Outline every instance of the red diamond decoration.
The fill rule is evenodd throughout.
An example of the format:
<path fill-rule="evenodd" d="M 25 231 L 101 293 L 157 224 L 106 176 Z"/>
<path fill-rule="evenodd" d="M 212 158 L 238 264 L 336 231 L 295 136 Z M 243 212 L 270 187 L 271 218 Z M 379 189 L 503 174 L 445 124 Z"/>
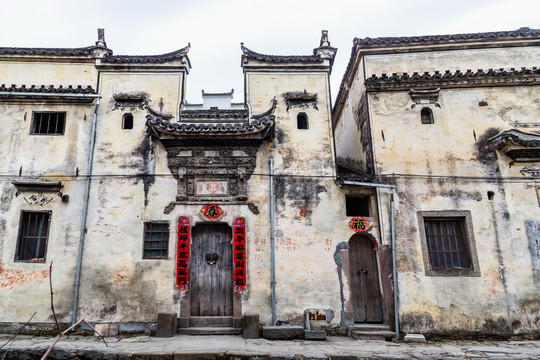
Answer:
<path fill-rule="evenodd" d="M 204 217 L 211 220 L 215 220 L 219 218 L 224 212 L 217 204 L 213 203 L 210 203 L 206 205 L 200 211 Z"/>

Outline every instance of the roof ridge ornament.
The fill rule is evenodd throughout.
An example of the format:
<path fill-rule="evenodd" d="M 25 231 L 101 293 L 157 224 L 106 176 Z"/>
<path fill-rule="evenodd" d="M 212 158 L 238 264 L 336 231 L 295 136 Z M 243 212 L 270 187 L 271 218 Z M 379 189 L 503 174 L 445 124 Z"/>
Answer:
<path fill-rule="evenodd" d="M 99 29 L 98 27 L 98 39 L 95 44 L 96 47 L 107 47 L 106 44 L 105 40 L 104 29 Z"/>
<path fill-rule="evenodd" d="M 320 47 L 329 47 L 330 45 L 330 43 L 328 39 L 328 30 L 322 30 L 320 45 Z"/>
<path fill-rule="evenodd" d="M 329 59 L 332 65 L 337 52 L 337 48 L 331 47 L 330 42 L 328 38 L 328 30 L 322 30 L 321 36 L 320 45 L 319 47 L 314 49 L 313 51 L 314 55 L 322 59 Z"/>
<path fill-rule="evenodd" d="M 107 47 L 107 43 L 105 41 L 105 29 L 98 29 L 98 40 L 97 40 L 95 45 L 90 47 L 90 55 L 95 59 L 102 59 L 112 55 L 112 50 Z"/>
<path fill-rule="evenodd" d="M 113 51 L 111 49 L 107 48 L 105 40 L 104 29 L 100 28 L 98 28 L 98 39 L 93 47 L 91 47 L 90 53 L 93 58 L 97 58 L 102 59 L 108 56 L 112 56 L 113 55 Z"/>

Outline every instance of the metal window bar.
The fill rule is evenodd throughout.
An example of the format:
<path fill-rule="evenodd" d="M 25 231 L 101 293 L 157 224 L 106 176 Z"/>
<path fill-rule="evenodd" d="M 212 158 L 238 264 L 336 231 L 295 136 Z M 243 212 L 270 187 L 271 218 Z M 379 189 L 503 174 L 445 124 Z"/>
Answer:
<path fill-rule="evenodd" d="M 21 226 L 21 233 L 19 241 L 19 251 L 17 259 L 18 260 L 40 261 L 44 259 L 47 240 L 49 220 L 49 213 L 39 213 L 25 212 L 23 214 L 23 218 Z"/>
<path fill-rule="evenodd" d="M 33 134 L 63 134 L 64 125 L 65 121 L 65 112 L 57 112 L 53 113 L 45 112 L 34 112 L 34 117 Z"/>
<path fill-rule="evenodd" d="M 464 235 L 463 222 L 459 219 L 425 219 L 425 225 L 426 235 L 431 265 L 433 269 L 471 269 L 470 257 Z"/>

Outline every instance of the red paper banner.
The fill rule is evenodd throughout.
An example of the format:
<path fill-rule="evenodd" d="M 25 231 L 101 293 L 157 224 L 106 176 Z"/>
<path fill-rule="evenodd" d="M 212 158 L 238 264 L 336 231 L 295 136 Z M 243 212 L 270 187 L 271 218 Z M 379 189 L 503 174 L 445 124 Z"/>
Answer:
<path fill-rule="evenodd" d="M 189 259 L 190 237 L 190 221 L 189 217 L 183 216 L 178 217 L 178 238 L 177 255 L 176 278 L 176 287 L 178 291 L 188 291 L 189 287 Z"/>
<path fill-rule="evenodd" d="M 246 289 L 246 265 L 247 261 L 246 256 L 245 221 L 245 217 L 236 217 L 234 220 L 233 225 L 234 243 L 233 241 L 234 261 L 234 292 L 244 292 Z"/>

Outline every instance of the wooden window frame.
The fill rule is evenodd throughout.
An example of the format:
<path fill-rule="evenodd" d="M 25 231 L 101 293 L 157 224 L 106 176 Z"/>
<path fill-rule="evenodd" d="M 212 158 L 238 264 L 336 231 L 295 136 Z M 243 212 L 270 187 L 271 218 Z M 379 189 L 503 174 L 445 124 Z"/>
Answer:
<path fill-rule="evenodd" d="M 472 224 L 471 211 L 447 210 L 445 211 L 422 211 L 418 212 L 419 230 L 420 237 L 423 255 L 425 274 L 428 276 L 465 276 L 472 277 L 481 276 L 480 270 L 474 237 L 474 232 Z M 466 249 L 470 265 L 470 268 L 433 268 L 432 265 L 428 242 L 428 237 L 426 234 L 425 226 L 426 220 L 452 220 L 459 221 L 461 225 L 463 241 Z"/>
<path fill-rule="evenodd" d="M 42 263 L 46 261 L 47 250 L 50 231 L 50 226 L 52 215 L 52 211 L 27 211 L 23 210 L 20 215 L 19 228 L 14 262 Z M 22 253 L 21 248 L 23 245 L 23 241 L 27 241 L 25 233 L 24 218 L 26 214 L 47 214 L 46 222 L 48 222 L 46 230 L 46 234 L 40 236 L 36 245 L 36 250 L 39 251 L 39 247 L 40 241 L 44 238 L 45 243 L 43 247 L 43 254 L 37 254 L 40 255 L 44 255 L 41 257 L 39 256 L 35 258 L 21 259 Z"/>
<path fill-rule="evenodd" d="M 168 259 L 169 250 L 170 228 L 170 223 L 167 221 L 148 221 L 144 223 L 144 230 L 142 255 L 142 259 Z M 166 225 L 167 229 L 167 235 L 165 240 L 148 240 L 147 237 L 149 232 L 147 227 L 151 225 Z M 165 255 L 158 256 L 146 255 L 146 246 L 147 242 L 165 242 L 166 246 L 165 251 Z M 159 250 L 163 250 L 163 248 L 159 248 Z M 155 248 L 150 250 L 156 250 Z"/>
<path fill-rule="evenodd" d="M 63 136 L 65 131 L 66 122 L 67 114 L 65 111 L 34 111 L 32 114 L 32 119 L 30 127 L 30 135 L 47 136 Z M 40 114 L 38 115 L 45 114 L 58 114 L 56 115 L 62 114 L 63 116 L 62 128 L 57 130 L 60 132 L 36 132 L 36 120 L 37 122 L 36 115 Z"/>

